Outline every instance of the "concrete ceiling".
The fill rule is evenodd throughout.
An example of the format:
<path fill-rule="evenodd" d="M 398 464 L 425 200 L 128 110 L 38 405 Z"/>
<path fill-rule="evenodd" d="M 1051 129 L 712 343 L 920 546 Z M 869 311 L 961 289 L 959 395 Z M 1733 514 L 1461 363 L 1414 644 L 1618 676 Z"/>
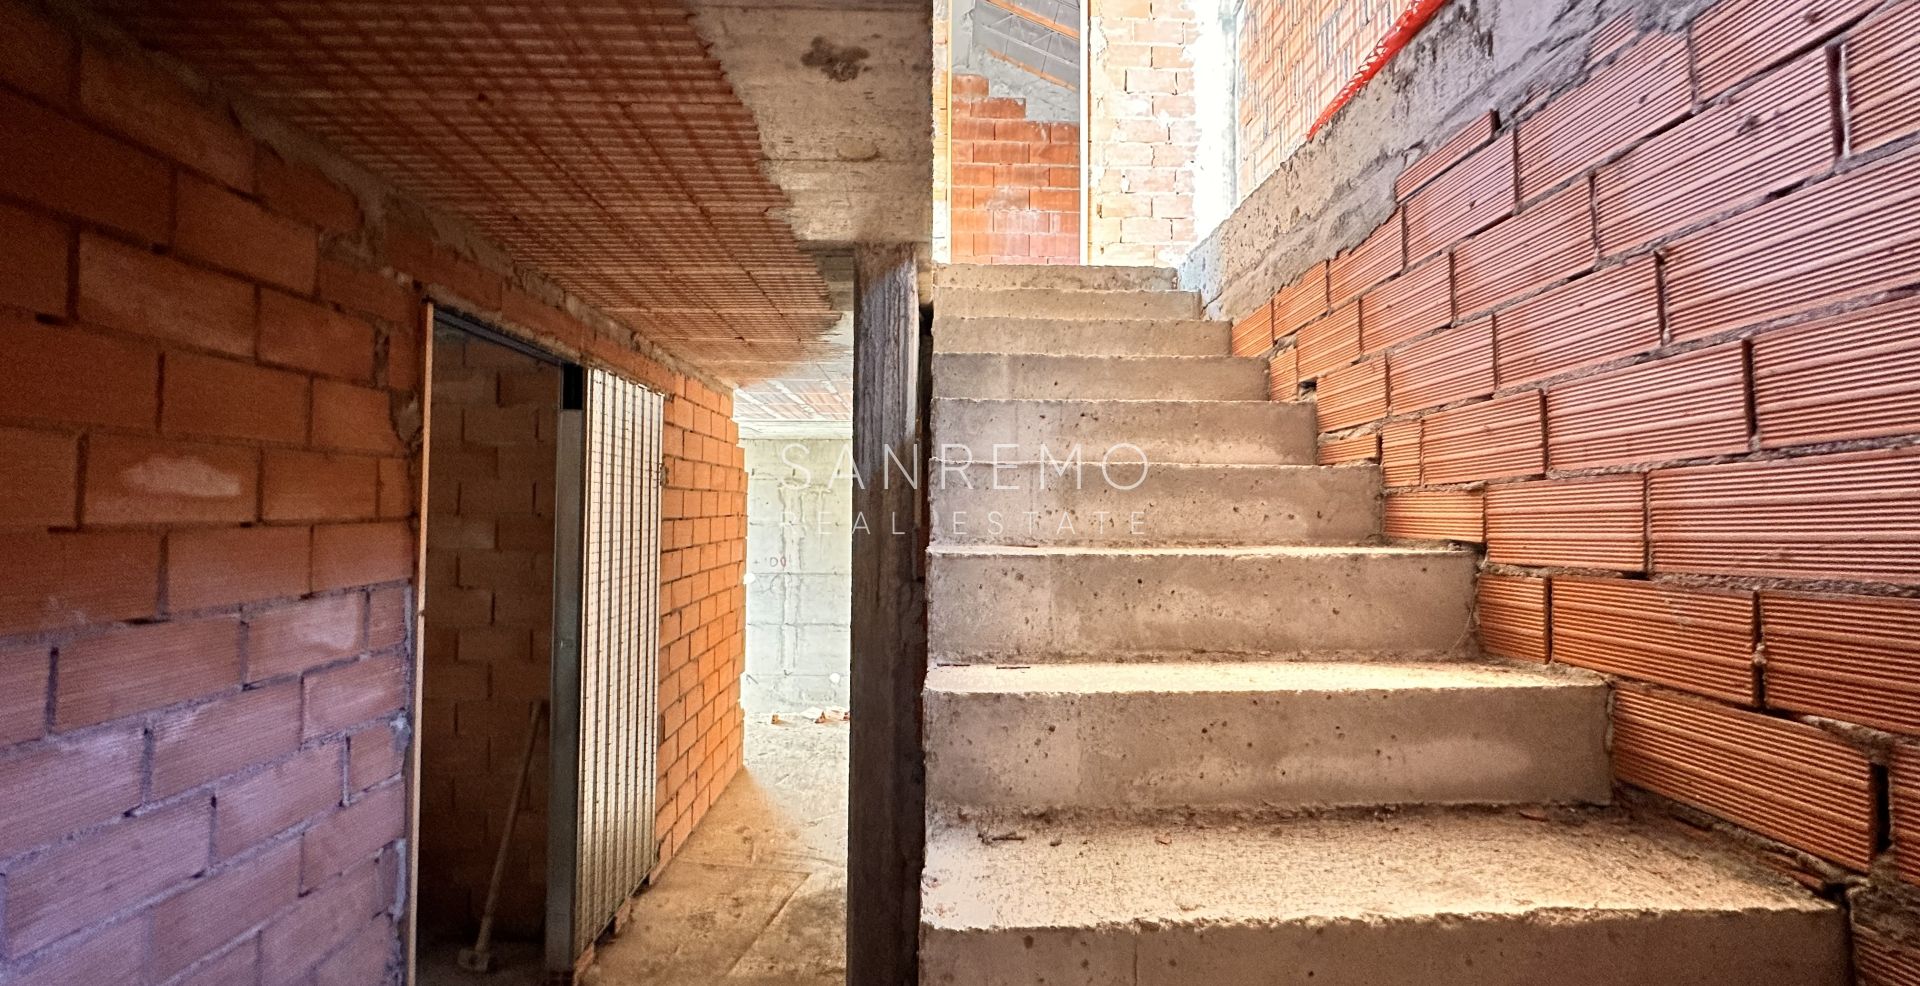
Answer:
<path fill-rule="evenodd" d="M 802 246 L 818 259 L 839 319 L 826 336 L 822 355 L 777 365 L 748 353 L 716 365 L 719 373 L 747 383 L 737 391 L 736 412 L 746 430 L 785 434 L 831 433 L 850 418 L 852 270 L 847 247 L 859 242 L 906 242 L 926 246 L 931 238 L 932 66 L 931 4 L 925 0 L 688 0 L 699 32 L 758 125 L 766 173 L 791 202 L 784 214 Z"/>
<path fill-rule="evenodd" d="M 929 238 L 931 222 L 931 5 L 903 0 L 688 0 L 699 32 L 758 123 L 767 173 L 792 201 L 787 214 L 796 236 L 805 243 L 924 242 Z"/>

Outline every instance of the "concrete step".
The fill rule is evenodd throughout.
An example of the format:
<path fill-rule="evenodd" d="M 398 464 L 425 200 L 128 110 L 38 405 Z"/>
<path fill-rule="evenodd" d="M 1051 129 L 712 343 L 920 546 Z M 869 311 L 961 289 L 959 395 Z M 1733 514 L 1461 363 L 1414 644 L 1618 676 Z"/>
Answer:
<path fill-rule="evenodd" d="M 1032 287 L 998 289 L 937 288 L 934 300 L 935 314 L 953 317 L 1007 317 L 1085 319 L 1198 319 L 1202 311 L 1198 293 L 1160 290 L 1084 290 Z"/>
<path fill-rule="evenodd" d="M 1220 356 L 1231 352 L 1231 323 L 1199 320 L 1081 320 L 1021 318 L 958 318 L 937 316 L 933 327 L 936 353 L 1027 353 L 1057 355 L 1168 356 Z"/>
<path fill-rule="evenodd" d="M 1374 546 L 1158 547 L 1027 547 L 936 544 L 929 548 L 928 588 L 930 652 L 939 663 L 1039 663 L 1080 660 L 1175 659 L 1227 654 L 1292 657 L 1396 654 L 1413 659 L 1470 652 L 1469 615 L 1476 558 L 1472 552 L 1433 547 Z"/>
<path fill-rule="evenodd" d="M 1838 909 L 1745 857 L 1651 821 L 1637 822 L 1611 811 L 1557 810 L 1544 822 L 1510 811 L 1440 810 L 1376 816 L 1371 813 L 1204 826 L 1182 816 L 1154 822 L 983 819 L 930 825 L 922 907 L 921 981 L 928 986 L 1212 986 L 1309 983 L 1313 986 L 1795 986 L 1841 986 L 1847 975 L 1844 920 Z"/>
<path fill-rule="evenodd" d="M 995 445 L 1008 446 L 1007 456 L 1028 460 L 1040 460 L 1043 447 L 1056 459 L 1065 458 L 1075 444 L 1096 457 L 1124 443 L 1140 449 L 1153 462 L 1268 464 L 1312 464 L 1315 460 L 1316 427 L 1313 405 L 1263 400 L 1123 401 L 1065 400 L 938 399 L 933 402 L 933 441 L 956 444 L 974 451 L 974 459 L 991 459 Z"/>
<path fill-rule="evenodd" d="M 1381 533 L 1380 475 L 1377 466 L 1207 465 L 1154 462 L 1137 448 L 1082 448 L 1078 465 L 1058 461 L 935 461 L 930 472 L 935 541 L 959 544 L 1348 544 L 1369 541 Z M 1057 455 L 1072 463 L 1071 450 L 1061 449 Z"/>
<path fill-rule="evenodd" d="M 935 287 L 951 289 L 994 290 L 1033 288 L 1067 290 L 1106 290 L 1171 291 L 1177 289 L 1178 273 L 1174 268 L 1150 267 L 1050 265 L 943 265 L 934 271 Z"/>
<path fill-rule="evenodd" d="M 932 369 L 935 398 L 1126 400 L 1194 400 L 1259 401 L 1268 397 L 1268 367 L 1262 359 L 1224 356 L 1058 356 L 1027 354 L 935 353 Z"/>
<path fill-rule="evenodd" d="M 1607 686 L 1597 675 L 1498 663 L 1300 662 L 935 666 L 924 686 L 928 800 L 938 805 L 1013 808 L 1293 808 L 1395 804 L 1606 803 L 1612 786 L 1606 750 Z"/>

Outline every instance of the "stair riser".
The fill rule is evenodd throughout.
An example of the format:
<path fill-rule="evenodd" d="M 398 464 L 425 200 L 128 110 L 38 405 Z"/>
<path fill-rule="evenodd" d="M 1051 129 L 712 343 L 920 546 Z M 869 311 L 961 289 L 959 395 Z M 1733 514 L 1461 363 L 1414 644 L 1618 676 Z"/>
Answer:
<path fill-rule="evenodd" d="M 1205 467 L 1148 463 L 1143 478 L 1136 449 L 1082 448 L 1083 467 L 1067 467 L 1064 475 L 1042 462 L 1003 465 L 997 475 L 991 463 L 935 463 L 930 493 L 935 515 L 935 540 L 945 543 L 1050 544 L 1213 544 L 1358 543 L 1380 534 L 1379 471 L 1374 467 Z"/>
<path fill-rule="evenodd" d="M 1146 267 L 1048 265 L 954 265 L 936 270 L 935 285 L 942 290 L 988 290 L 1033 289 L 1107 291 L 1171 291 L 1177 288 L 1178 272 L 1172 268 Z"/>
<path fill-rule="evenodd" d="M 1267 464 L 1312 464 L 1315 460 L 1315 425 L 1312 405 L 1262 401 L 1247 403 L 1212 402 L 1164 403 L 1077 401 L 1007 401 L 935 400 L 933 414 L 934 441 L 953 441 L 984 451 L 975 458 L 990 457 L 996 444 L 1010 447 L 1005 458 L 1038 460 L 1043 446 L 1058 460 L 1077 442 L 1084 449 L 1105 450 L 1124 443 L 1139 447 L 1152 462 Z"/>
<path fill-rule="evenodd" d="M 992 807 L 1167 807 L 1287 808 L 1405 804 L 1605 803 L 1611 782 L 1605 746 L 1606 689 L 1596 682 L 1562 687 L 1473 688 L 1387 691 L 998 693 L 927 691 L 928 801 L 938 804 Z"/>
<path fill-rule="evenodd" d="M 995 317 L 1089 319 L 1197 319 L 1201 314 L 1199 295 L 1188 292 L 1152 291 L 1090 291 L 1023 288 L 1004 290 L 942 289 L 935 296 L 936 313 L 957 317 Z"/>
<path fill-rule="evenodd" d="M 1137 322 L 1129 321 L 1090 321 L 1005 318 L 936 318 L 934 330 L 935 349 L 941 353 L 1041 353 L 1058 355 L 1135 356 L 1221 356 L 1229 353 L 1231 328 L 1225 323 L 1190 321 Z"/>
<path fill-rule="evenodd" d="M 1015 654 L 1037 660 L 1210 653 L 1308 655 L 1396 652 L 1407 656 L 1458 653 L 1469 647 L 1468 620 L 1475 560 L 1469 553 L 1440 554 L 1207 555 L 966 555 L 934 554 L 929 573 L 929 627 L 932 654 L 949 661 L 1002 661 Z"/>
<path fill-rule="evenodd" d="M 933 385 L 936 398 L 1011 399 L 1260 401 L 1268 397 L 1267 367 L 1261 360 L 1227 357 L 1065 357 L 1028 355 L 939 353 L 933 359 Z"/>
<path fill-rule="evenodd" d="M 1262 927 L 955 930 L 922 928 L 921 982 L 929 986 L 1200 986 L 1309 982 L 1318 986 L 1644 986 L 1839 986 L 1846 981 L 1845 932 L 1838 913 L 1668 913 L 1653 915 L 1576 913 L 1529 916 L 1488 915 L 1406 922 L 1318 921 Z M 1311 873 L 1281 873 L 1271 879 L 1311 879 Z"/>

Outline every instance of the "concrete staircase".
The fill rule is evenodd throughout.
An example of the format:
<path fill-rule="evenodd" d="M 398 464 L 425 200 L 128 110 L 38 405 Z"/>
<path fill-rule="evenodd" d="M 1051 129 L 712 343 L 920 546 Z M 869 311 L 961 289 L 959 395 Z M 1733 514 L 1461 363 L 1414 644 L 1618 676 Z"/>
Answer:
<path fill-rule="evenodd" d="M 1518 986 L 1537 983 L 1829 986 L 1847 975 L 1840 912 L 1735 852 L 1608 806 L 1607 685 L 1594 675 L 1478 657 L 1470 620 L 1476 554 L 1446 546 L 1384 544 L 1376 466 L 1315 466 L 1312 406 L 1267 402 L 1264 361 L 1226 357 L 1228 327 L 1199 320 L 1199 302 L 1153 268 L 950 268 L 937 277 L 929 594 L 930 667 L 925 692 L 929 818 L 922 919 L 922 982 L 931 986 L 1157 986 L 1303 983 L 1318 986 Z"/>

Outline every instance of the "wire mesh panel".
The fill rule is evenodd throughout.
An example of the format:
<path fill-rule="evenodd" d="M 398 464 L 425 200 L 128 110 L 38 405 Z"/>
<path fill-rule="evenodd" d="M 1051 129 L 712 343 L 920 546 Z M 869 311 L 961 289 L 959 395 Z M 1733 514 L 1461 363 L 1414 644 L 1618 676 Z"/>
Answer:
<path fill-rule="evenodd" d="M 654 866 L 657 756 L 657 709 L 663 396 L 603 371 L 589 370 L 586 377 L 582 491 L 581 613 L 578 673 L 578 777 L 572 929 L 572 954 L 583 953 Z"/>

